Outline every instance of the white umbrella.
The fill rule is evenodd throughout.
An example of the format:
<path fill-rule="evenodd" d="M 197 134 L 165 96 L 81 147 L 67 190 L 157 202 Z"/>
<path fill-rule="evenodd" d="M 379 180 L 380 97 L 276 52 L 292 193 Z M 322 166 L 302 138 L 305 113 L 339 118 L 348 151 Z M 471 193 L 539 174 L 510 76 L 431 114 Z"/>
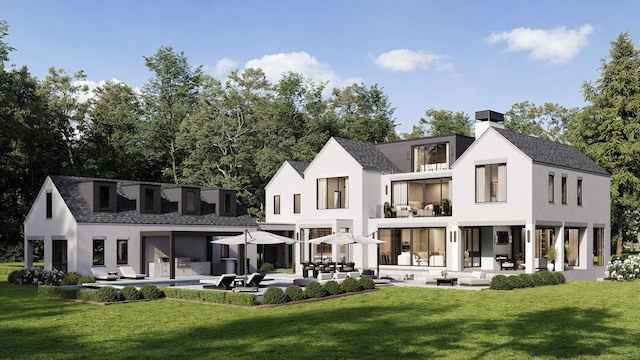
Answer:
<path fill-rule="evenodd" d="M 254 231 L 250 232 L 246 230 L 242 234 L 211 241 L 211 243 L 230 245 L 239 245 L 244 244 L 245 246 L 244 250 L 246 259 L 246 245 L 251 244 L 261 245 L 280 244 L 292 244 L 296 242 L 296 240 L 264 231 Z M 247 278 L 245 260 L 243 260 L 243 270 L 245 285 Z"/>

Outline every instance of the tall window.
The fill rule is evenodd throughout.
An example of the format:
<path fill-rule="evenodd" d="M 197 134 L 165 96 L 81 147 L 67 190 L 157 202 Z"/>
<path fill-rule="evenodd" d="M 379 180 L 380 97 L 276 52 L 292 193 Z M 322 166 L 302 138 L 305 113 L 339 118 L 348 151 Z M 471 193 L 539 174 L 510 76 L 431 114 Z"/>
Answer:
<path fill-rule="evenodd" d="M 447 158 L 448 147 L 448 143 L 442 143 L 438 144 L 432 144 L 413 147 L 414 165 L 414 171 L 428 171 L 439 170 L 448 168 L 448 156 Z"/>
<path fill-rule="evenodd" d="M 229 245 L 225 244 L 220 244 L 220 257 L 223 258 L 229 258 Z"/>
<path fill-rule="evenodd" d="M 562 200 L 562 204 L 566 205 L 567 203 L 567 177 L 563 175 L 561 185 L 561 189 L 562 195 L 561 193 Z"/>
<path fill-rule="evenodd" d="M 553 204 L 555 200 L 555 194 L 554 175 L 550 174 L 548 178 L 548 200 L 550 204 Z"/>
<path fill-rule="evenodd" d="M 107 210 L 111 209 L 111 205 L 110 200 L 111 200 L 110 193 L 111 186 L 99 186 L 99 209 L 102 210 Z"/>
<path fill-rule="evenodd" d="M 224 213 L 226 214 L 230 214 L 232 205 L 231 202 L 232 202 L 232 198 L 231 194 L 226 193 L 225 195 L 224 193 Z"/>
<path fill-rule="evenodd" d="M 382 228 L 379 231 L 379 239 L 385 241 L 385 243 L 380 244 L 380 264 L 399 265 L 430 266 L 442 267 L 446 266 L 446 228 L 394 228 L 390 229 Z"/>
<path fill-rule="evenodd" d="M 46 195 L 46 219 L 51 219 L 52 217 L 52 194 L 51 192 L 47 192 Z"/>
<path fill-rule="evenodd" d="M 489 164 L 476 166 L 476 203 L 493 202 L 505 202 L 507 199 L 507 182 L 506 163 L 500 164 Z"/>
<path fill-rule="evenodd" d="M 317 209 L 329 209 L 348 208 L 348 177 L 337 177 L 335 178 L 323 178 L 317 179 Z"/>
<path fill-rule="evenodd" d="M 127 264 L 128 262 L 128 240 L 126 240 L 120 239 L 122 240 L 117 240 L 117 250 L 116 248 L 117 256 L 117 264 Z"/>
<path fill-rule="evenodd" d="M 152 188 L 148 188 L 144 190 L 144 212 L 147 213 L 153 213 L 157 212 L 156 202 L 156 200 L 157 202 L 156 195 L 157 190 Z"/>
<path fill-rule="evenodd" d="M 293 212 L 298 215 L 301 211 L 301 195 L 299 194 L 294 194 L 293 198 L 294 202 Z"/>
<path fill-rule="evenodd" d="M 196 192 L 191 190 L 187 190 L 189 191 L 186 191 L 186 212 L 190 214 L 197 213 L 196 202 Z"/>
<path fill-rule="evenodd" d="M 582 179 L 578 179 L 577 182 L 577 204 L 578 206 L 582 206 L 582 191 L 583 187 L 582 184 L 583 180 Z"/>
<path fill-rule="evenodd" d="M 604 257 L 604 228 L 594 228 L 593 233 L 593 265 L 602 266 L 606 264 L 606 260 Z"/>
<path fill-rule="evenodd" d="M 280 214 L 280 195 L 274 195 L 274 210 L 273 208 L 274 214 Z"/>
<path fill-rule="evenodd" d="M 93 265 L 104 265 L 104 240 L 98 239 L 94 239 L 93 242 Z"/>

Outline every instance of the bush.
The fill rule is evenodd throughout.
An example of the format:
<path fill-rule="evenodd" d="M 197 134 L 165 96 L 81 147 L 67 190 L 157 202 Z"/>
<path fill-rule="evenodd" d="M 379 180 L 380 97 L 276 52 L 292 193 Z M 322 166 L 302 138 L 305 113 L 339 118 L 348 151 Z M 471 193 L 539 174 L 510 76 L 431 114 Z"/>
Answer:
<path fill-rule="evenodd" d="M 157 286 L 153 284 L 149 283 L 145 284 L 141 287 L 140 292 L 144 299 L 156 299 L 160 298 L 164 296 L 163 292 L 157 288 Z"/>
<path fill-rule="evenodd" d="M 361 277 L 358 281 L 359 284 L 362 289 L 366 290 L 373 289 L 375 288 L 375 284 L 374 280 L 370 277 Z"/>
<path fill-rule="evenodd" d="M 512 289 L 511 284 L 506 276 L 498 274 L 492 277 L 489 287 L 494 290 L 510 290 Z"/>
<path fill-rule="evenodd" d="M 344 292 L 340 284 L 333 280 L 331 280 L 326 282 L 323 286 L 325 290 L 329 295 L 333 295 L 340 294 Z"/>
<path fill-rule="evenodd" d="M 285 303 L 289 301 L 289 299 L 285 292 L 279 287 L 269 287 L 264 294 L 262 304 L 280 304 Z"/>
<path fill-rule="evenodd" d="M 235 293 L 226 293 L 226 303 L 228 304 L 240 306 L 253 306 L 257 305 L 257 299 L 255 294 L 239 293 Z M 214 291 L 208 291 L 211 292 L 216 292 Z"/>
<path fill-rule="evenodd" d="M 520 274 L 515 277 L 518 277 L 522 286 L 521 287 L 523 288 L 534 287 L 535 285 L 533 280 L 531 276 L 527 274 Z"/>
<path fill-rule="evenodd" d="M 532 283 L 533 281 L 534 286 L 540 286 L 544 285 L 544 280 L 540 273 L 536 273 L 531 275 Z"/>
<path fill-rule="evenodd" d="M 100 288 L 96 291 L 96 295 L 97 301 L 106 303 L 109 302 L 117 302 L 119 297 L 117 291 L 114 287 L 110 286 L 105 286 Z"/>
<path fill-rule="evenodd" d="M 317 281 L 313 281 L 311 282 L 305 286 L 304 291 L 304 295 L 308 298 L 320 298 L 326 296 L 326 291 L 322 285 L 318 282 Z"/>
<path fill-rule="evenodd" d="M 142 296 L 135 286 L 130 285 L 123 288 L 122 287 L 121 293 L 122 297 L 126 300 L 138 300 L 142 298 Z"/>
<path fill-rule="evenodd" d="M 260 266 L 259 272 L 263 273 L 270 272 L 273 270 L 273 264 L 266 262 Z"/>
<path fill-rule="evenodd" d="M 13 283 L 20 284 L 27 284 L 50 285 L 60 285 L 64 272 L 59 270 L 47 271 L 41 269 L 37 267 L 32 267 L 32 268 L 20 270 L 23 271 L 15 278 Z"/>
<path fill-rule="evenodd" d="M 617 258 L 608 262 L 606 269 L 605 276 L 613 280 L 618 281 L 625 281 L 633 279 L 640 277 L 640 256 L 636 255 L 633 255 L 626 258 Z"/>
<path fill-rule="evenodd" d="M 19 270 L 15 270 L 9 273 L 8 276 L 7 281 L 10 283 L 14 284 L 18 283 L 18 279 L 23 278 L 24 276 L 25 270 L 23 269 Z"/>
<path fill-rule="evenodd" d="M 96 280 L 93 276 L 89 275 L 83 275 L 78 279 L 78 283 L 76 284 L 80 285 L 86 283 L 95 283 L 96 281 Z"/>
<path fill-rule="evenodd" d="M 566 279 L 564 275 L 560 272 L 554 272 L 553 275 L 556 284 L 564 284 L 566 283 Z"/>
<path fill-rule="evenodd" d="M 79 281 L 81 276 L 82 275 L 76 272 L 69 272 L 65 274 L 64 274 L 61 281 L 61 285 L 73 285 L 82 284 Z"/>
<path fill-rule="evenodd" d="M 348 277 L 342 281 L 341 286 L 342 290 L 345 292 L 357 292 L 362 290 L 359 283 L 357 279 L 350 277 Z"/>
<path fill-rule="evenodd" d="M 285 292 L 291 301 L 296 301 L 303 300 L 306 298 L 304 292 L 300 286 L 295 284 L 293 284 L 288 286 L 285 290 Z"/>
<path fill-rule="evenodd" d="M 553 276 L 553 273 L 546 270 L 544 270 L 539 273 L 541 277 L 541 282 L 543 286 L 546 285 L 553 285 L 555 284 L 555 280 Z"/>

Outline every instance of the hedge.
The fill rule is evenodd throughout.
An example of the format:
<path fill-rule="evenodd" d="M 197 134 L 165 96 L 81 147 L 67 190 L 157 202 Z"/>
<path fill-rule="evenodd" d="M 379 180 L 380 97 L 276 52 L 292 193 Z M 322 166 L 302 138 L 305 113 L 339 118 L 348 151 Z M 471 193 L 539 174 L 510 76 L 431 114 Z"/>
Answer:
<path fill-rule="evenodd" d="M 180 288 L 169 287 L 164 289 L 164 293 L 167 298 L 174 299 L 178 299 L 203 302 L 211 303 L 228 304 L 240 306 L 253 306 L 257 304 L 256 294 L 239 293 L 205 290 L 182 289 Z"/>
<path fill-rule="evenodd" d="M 566 279 L 561 272 L 550 272 L 545 270 L 535 274 L 522 274 L 510 276 L 496 275 L 492 278 L 489 287 L 493 290 L 508 290 L 531 287 L 562 284 L 566 283 Z"/>

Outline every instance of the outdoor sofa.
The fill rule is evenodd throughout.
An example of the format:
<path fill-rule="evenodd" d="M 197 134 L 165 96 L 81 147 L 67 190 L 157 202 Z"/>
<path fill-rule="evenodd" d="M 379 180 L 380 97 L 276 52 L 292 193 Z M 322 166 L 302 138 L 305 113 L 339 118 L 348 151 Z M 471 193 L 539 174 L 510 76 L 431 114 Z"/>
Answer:
<path fill-rule="evenodd" d="M 109 274 L 109 273 L 105 267 L 92 267 L 91 270 L 93 275 L 96 280 L 104 280 L 111 281 L 119 279 L 119 275 L 113 275 Z"/>
<path fill-rule="evenodd" d="M 486 273 L 479 271 L 472 271 L 470 275 L 463 277 L 459 277 L 457 281 L 459 285 L 470 286 L 488 286 L 491 279 L 486 277 Z"/>
<path fill-rule="evenodd" d="M 133 268 L 132 266 L 119 266 L 118 268 L 120 273 L 123 278 L 130 279 L 144 279 L 146 278 L 146 274 L 137 274 Z"/>

